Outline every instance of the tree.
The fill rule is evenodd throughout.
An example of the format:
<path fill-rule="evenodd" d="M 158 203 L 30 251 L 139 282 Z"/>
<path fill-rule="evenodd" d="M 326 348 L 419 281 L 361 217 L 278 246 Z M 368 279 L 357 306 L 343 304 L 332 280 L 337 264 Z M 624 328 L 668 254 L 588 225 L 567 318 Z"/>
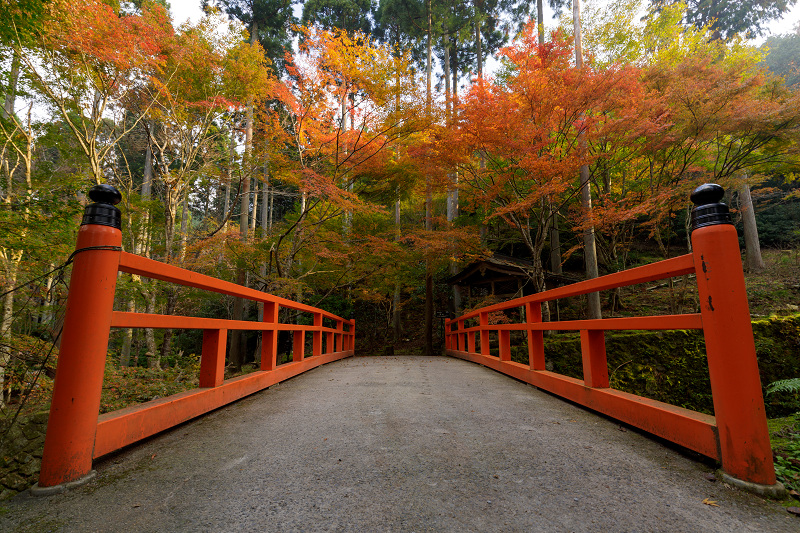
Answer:
<path fill-rule="evenodd" d="M 800 64 L 798 64 L 800 56 L 800 26 L 794 33 L 785 35 L 773 36 L 767 39 L 762 48 L 768 51 L 764 61 L 772 73 L 785 79 L 786 85 L 790 87 L 800 84 Z"/>
<path fill-rule="evenodd" d="M 658 11 L 669 5 L 678 5 L 685 6 L 685 23 L 700 28 L 710 27 L 712 38 L 728 40 L 738 34 L 744 34 L 748 39 L 764 34 L 766 22 L 779 18 L 795 4 L 797 0 L 650 0 L 652 8 Z"/>
<path fill-rule="evenodd" d="M 118 16 L 108 5 L 96 0 L 81 0 L 57 5 L 60 10 L 47 24 L 37 48 L 26 47 L 21 40 L 14 41 L 10 46 L 21 59 L 22 67 L 33 86 L 56 111 L 70 128 L 90 166 L 93 181 L 100 184 L 106 180 L 104 166 L 118 140 L 137 126 L 139 119 L 127 124 L 121 132 L 114 128 L 122 120 L 108 121 L 109 114 L 123 109 L 130 99 L 146 100 L 145 108 L 153 103 L 153 99 L 146 97 L 149 78 L 161 64 L 161 44 L 172 30 L 168 15 L 160 5 L 145 9 L 141 15 Z"/>
<path fill-rule="evenodd" d="M 351 33 L 358 32 L 369 34 L 372 29 L 371 17 L 374 7 L 372 0 L 305 0 L 303 8 L 301 23 L 307 26 L 312 26 L 317 24 L 326 29 L 337 28 Z"/>
<path fill-rule="evenodd" d="M 284 72 L 284 63 L 286 55 L 291 49 L 292 26 L 296 21 L 293 14 L 291 1 L 286 0 L 203 0 L 202 4 L 206 10 L 215 6 L 219 8 L 233 20 L 238 20 L 247 28 L 252 38 L 259 42 L 276 73 L 280 74 Z"/>
<path fill-rule="evenodd" d="M 443 136 L 442 145 L 455 147 L 443 152 L 443 163 L 457 166 L 472 203 L 488 219 L 497 219 L 514 228 L 527 248 L 534 266 L 532 276 L 537 290 L 544 290 L 542 254 L 548 235 L 552 213 L 545 201 L 549 201 L 559 210 L 581 193 L 574 179 L 582 166 L 594 162 L 598 157 L 580 145 L 582 137 L 589 142 L 625 121 L 635 120 L 636 116 L 614 106 L 621 102 L 631 102 L 618 96 L 637 92 L 637 71 L 630 69 L 612 69 L 598 71 L 586 66 L 580 70 L 570 63 L 572 48 L 563 33 L 554 33 L 551 42 L 539 45 L 536 27 L 530 24 L 518 43 L 500 51 L 508 66 L 508 72 L 500 82 L 488 84 L 484 90 L 474 86 L 466 101 L 454 137 Z M 583 218 L 577 225 L 581 230 L 587 224 Z"/>

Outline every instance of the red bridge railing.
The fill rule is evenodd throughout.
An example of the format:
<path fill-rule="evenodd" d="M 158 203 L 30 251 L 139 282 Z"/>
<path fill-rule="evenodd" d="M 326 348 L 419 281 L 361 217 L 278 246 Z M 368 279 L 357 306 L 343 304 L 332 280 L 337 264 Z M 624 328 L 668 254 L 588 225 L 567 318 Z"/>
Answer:
<path fill-rule="evenodd" d="M 120 211 L 114 206 L 122 197 L 110 186 L 97 186 L 89 193 L 94 203 L 88 206 L 78 236 L 39 482 L 33 493 L 47 494 L 84 481 L 90 477 L 93 460 L 323 364 L 354 355 L 355 323 L 320 309 L 121 251 Z M 204 330 L 199 380 L 199 388 L 98 416 L 110 332 L 111 328 L 167 328 Z M 263 306 L 263 322 L 121 312 L 112 311 L 118 271 L 251 300 Z M 262 331 L 260 371 L 226 380 L 224 374 L 228 330 Z M 277 366 L 279 331 L 293 331 L 292 362 Z M 280 307 L 311 314 L 313 325 L 283 324 L 278 321 Z M 311 354 L 304 353 L 307 334 L 312 337 Z M 333 327 L 322 325 L 326 318 Z"/>
<path fill-rule="evenodd" d="M 722 188 L 716 185 L 704 185 L 694 192 L 691 200 L 697 204 L 693 212 L 692 254 L 629 270 L 485 307 L 445 322 L 446 354 L 478 363 L 639 428 L 721 462 L 724 479 L 765 495 L 780 495 L 784 488 L 776 481 L 736 230 L 731 224 L 727 206 L 720 203 Z M 604 332 L 616 330 L 669 330 L 695 329 L 704 332 L 715 416 L 711 416 L 610 388 Z M 701 309 L 698 314 L 542 322 L 541 304 L 558 299 L 683 275 L 695 273 Z M 583 371 L 583 381 L 546 370 L 543 331 L 580 331 Z M 527 331 L 528 363 L 521 364 L 511 360 L 511 331 Z M 525 323 L 520 324 L 489 324 L 489 313 L 524 308 Z M 490 332 L 496 332 L 498 357 L 491 354 Z"/>

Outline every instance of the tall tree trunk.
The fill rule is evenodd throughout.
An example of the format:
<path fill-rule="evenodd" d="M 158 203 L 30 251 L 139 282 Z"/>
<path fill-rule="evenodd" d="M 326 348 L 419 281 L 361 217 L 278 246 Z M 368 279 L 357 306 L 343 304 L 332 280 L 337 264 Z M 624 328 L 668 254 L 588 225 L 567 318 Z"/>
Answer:
<path fill-rule="evenodd" d="M 250 233 L 255 239 L 256 235 L 258 206 L 259 200 L 259 180 L 254 178 L 252 188 L 253 208 L 252 206 L 253 211 L 252 216 L 250 222 Z"/>
<path fill-rule="evenodd" d="M 402 334 L 401 327 L 400 304 L 400 289 L 399 284 L 395 284 L 395 288 L 393 298 L 393 324 L 394 342 L 399 343 Z M 401 235 L 401 219 L 400 215 L 401 203 L 399 195 L 399 186 L 397 192 L 397 198 L 394 205 L 395 223 L 396 233 L 395 240 L 398 241 Z"/>
<path fill-rule="evenodd" d="M 9 82 L 4 95 L 4 100 L 2 110 L 2 117 L 5 119 L 9 119 L 14 113 L 19 75 L 20 67 L 20 58 L 14 50 L 12 57 L 11 69 L 9 75 Z"/>
<path fill-rule="evenodd" d="M 446 122 L 449 128 L 451 121 L 452 106 L 451 91 L 451 82 L 450 78 L 451 74 L 450 67 L 450 42 L 449 37 L 443 41 L 444 49 L 444 69 L 445 91 L 446 117 Z"/>
<path fill-rule="evenodd" d="M 245 147 L 240 204 L 240 240 L 245 243 L 248 239 L 250 198 L 250 169 L 251 165 L 254 112 L 252 97 L 247 103 L 245 131 Z M 240 370 L 244 362 L 246 347 L 244 331 L 233 331 L 231 335 L 230 358 L 232 364 L 236 370 Z M 237 296 L 234 301 L 232 320 L 243 320 L 247 313 L 247 301 Z M 243 265 L 238 265 L 236 275 L 236 284 L 245 285 L 247 278 Z M 258 25 L 254 20 L 251 26 L 251 45 L 256 45 Z"/>
<path fill-rule="evenodd" d="M 261 238 L 264 239 L 268 237 L 270 229 L 269 227 L 270 209 L 270 188 L 271 190 L 270 177 L 269 158 L 267 153 L 265 151 L 264 169 L 263 167 L 264 179 L 262 190 L 261 207 Z"/>
<path fill-rule="evenodd" d="M 231 190 L 233 181 L 234 167 L 236 154 L 235 149 L 236 143 L 235 130 L 232 126 L 229 147 L 229 152 L 228 167 L 225 179 L 225 191 L 223 212 L 222 219 L 226 221 L 224 225 L 224 229 L 227 230 L 229 215 L 231 208 Z"/>
<path fill-rule="evenodd" d="M 120 358 L 120 367 L 126 367 L 130 366 L 130 359 L 133 337 L 133 328 L 128 328 L 123 331 L 123 337 Z M 136 300 L 132 297 L 128 299 L 126 312 L 132 313 L 136 312 Z"/>
<path fill-rule="evenodd" d="M 153 328 L 145 328 L 146 355 L 149 368 L 155 368 L 159 366 L 159 361 L 156 354 L 158 353 Z M 142 290 L 145 297 L 145 313 L 150 314 L 155 313 L 156 303 L 156 289 L 154 281 L 150 281 L 147 288 Z"/>
<path fill-rule="evenodd" d="M 143 172 L 143 179 L 140 190 L 141 198 L 145 204 L 149 202 L 152 196 L 152 186 L 154 178 L 152 143 L 155 128 L 154 123 L 145 124 L 149 141 L 145 150 L 145 162 Z M 133 254 L 150 257 L 150 209 L 146 208 L 143 213 L 139 231 L 135 238 L 132 250 Z M 134 333 L 132 328 L 125 328 L 123 334 L 120 361 L 120 366 L 126 367 L 131 365 L 130 357 Z M 126 303 L 127 312 L 136 312 L 136 298 L 131 293 Z M 155 344 L 153 328 L 147 328 L 145 333 L 147 340 L 152 339 L 151 353 L 155 355 Z M 139 286 L 143 283 L 140 276 L 131 274 L 131 281 Z"/>
<path fill-rule="evenodd" d="M 598 267 L 594 227 L 592 217 L 590 177 L 588 165 L 582 165 L 580 172 L 581 204 L 585 219 L 585 229 L 583 234 L 586 274 L 588 279 L 598 278 Z M 580 11 L 580 0 L 573 0 L 573 16 L 575 40 L 576 68 L 583 69 Z M 599 292 L 587 294 L 589 318 L 594 319 L 602 318 Z M 581 134 L 579 141 L 581 156 L 585 156 L 587 149 L 585 137 Z"/>
<path fill-rule="evenodd" d="M 480 14 L 476 15 L 475 26 L 476 52 L 477 58 L 477 68 L 478 82 L 482 87 L 483 69 L 483 61 L 482 54 L 483 56 L 482 43 L 482 23 Z"/>
<path fill-rule="evenodd" d="M 766 268 L 762 257 L 754 208 L 749 185 L 747 181 L 747 175 L 745 175 L 740 189 L 741 207 L 746 252 L 745 259 L 745 269 L 749 272 L 761 272 Z"/>
<path fill-rule="evenodd" d="M 553 202 L 549 201 L 549 205 L 551 221 L 550 232 L 550 265 L 551 271 L 555 274 L 561 274 L 562 270 L 560 238 L 558 223 L 558 212 L 555 208 Z"/>
<path fill-rule="evenodd" d="M 548 204 L 550 220 L 550 270 L 555 274 L 562 274 L 560 236 L 559 229 L 558 212 L 555 207 L 552 199 L 548 199 Z M 537 18 L 538 42 L 541 46 L 545 44 L 545 34 L 543 0 L 537 0 Z"/>
<path fill-rule="evenodd" d="M 425 285 L 426 289 L 424 333 L 425 339 L 425 355 L 433 355 L 433 281 L 432 267 L 429 259 L 426 259 L 426 274 Z M 431 114 L 432 96 L 432 34 L 433 30 L 432 23 L 432 0 L 427 0 L 427 51 L 426 74 L 426 112 L 429 118 Z M 426 180 L 425 221 L 426 231 L 432 231 L 432 188 L 429 175 Z"/>
<path fill-rule="evenodd" d="M 3 249 L 2 252 L 5 271 L 5 285 L 9 291 L 5 296 L 3 303 L 2 318 L 0 322 L 0 409 L 6 406 L 5 388 L 5 372 L 11 360 L 12 350 L 10 345 L 11 341 L 15 292 L 11 289 L 16 285 L 23 252 L 22 250 L 7 250 Z"/>
<path fill-rule="evenodd" d="M 188 205 L 188 200 L 189 190 L 187 186 L 183 194 L 182 205 L 182 211 L 180 227 L 179 261 L 182 266 L 185 260 L 188 242 L 189 224 L 190 215 Z"/>
<path fill-rule="evenodd" d="M 536 23 L 537 21 L 538 38 L 539 44 L 544 44 L 545 40 L 544 15 L 543 4 L 543 0 L 537 0 L 537 16 Z"/>

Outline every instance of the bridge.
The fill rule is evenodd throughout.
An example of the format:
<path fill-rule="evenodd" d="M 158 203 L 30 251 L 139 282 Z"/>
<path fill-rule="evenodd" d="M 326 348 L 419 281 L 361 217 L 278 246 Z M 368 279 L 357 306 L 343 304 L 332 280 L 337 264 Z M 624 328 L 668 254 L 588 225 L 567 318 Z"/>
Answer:
<path fill-rule="evenodd" d="M 695 192 L 693 254 L 485 308 L 446 323 L 446 352 L 454 358 L 355 358 L 355 323 L 324 311 L 120 251 L 118 192 L 101 186 L 93 190 L 79 236 L 39 484 L 31 491 L 44 499 L 19 498 L 13 502 L 14 516 L 23 520 L 52 519 L 69 529 L 138 530 L 254 530 L 269 523 L 268 529 L 381 530 L 632 530 L 787 531 L 797 526 L 780 508 L 730 487 L 778 497 L 784 490 L 775 478 L 736 237 L 718 188 L 706 186 Z M 705 335 L 715 416 L 709 416 L 610 389 L 603 332 L 622 329 L 701 329 Z M 203 329 L 204 337 L 199 389 L 98 417 L 99 396 L 110 327 L 159 327 Z M 697 272 L 701 314 L 542 323 L 540 304 L 554 299 L 691 273 Z M 264 306 L 263 323 L 113 312 L 116 276 L 121 271 L 250 299 Z M 581 332 L 584 377 L 583 381 L 545 371 L 541 337 L 546 330 L 573 330 Z M 222 380 L 227 330 L 246 329 L 262 331 L 261 371 L 240 378 Z M 278 331 L 293 331 L 293 361 L 276 366 Z M 528 365 L 510 360 L 511 331 L 527 335 Z M 490 313 L 523 308 L 522 324 L 489 324 Z M 279 323 L 279 306 L 310 314 L 309 325 Z M 714 485 L 704 475 L 721 463 Z"/>
<path fill-rule="evenodd" d="M 617 532 L 621 531 L 796 532 L 798 521 L 778 505 L 705 478 L 715 467 L 687 452 L 480 365 L 448 357 L 355 357 L 320 367 L 195 420 L 95 464 L 96 478 L 67 492 L 46 497 L 18 497 L 1 505 L 11 510 L 0 518 L 0 531 L 236 531 L 512 531 Z"/>

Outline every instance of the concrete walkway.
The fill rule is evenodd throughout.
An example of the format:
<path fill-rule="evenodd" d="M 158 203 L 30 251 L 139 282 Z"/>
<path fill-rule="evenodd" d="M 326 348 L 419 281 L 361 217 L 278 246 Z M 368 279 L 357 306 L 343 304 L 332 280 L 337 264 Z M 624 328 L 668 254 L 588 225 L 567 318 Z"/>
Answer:
<path fill-rule="evenodd" d="M 358 357 L 326 365 L 176 429 L 97 464 L 98 478 L 69 493 L 43 498 L 20 496 L 0 504 L 0 531 L 150 532 L 335 531 L 385 532 L 389 531 L 718 532 L 800 532 L 800 521 L 778 505 L 703 478 L 712 469 L 630 429 L 623 431 L 619 425 L 478 365 L 443 357 Z M 719 506 L 704 505 L 706 497 Z"/>

